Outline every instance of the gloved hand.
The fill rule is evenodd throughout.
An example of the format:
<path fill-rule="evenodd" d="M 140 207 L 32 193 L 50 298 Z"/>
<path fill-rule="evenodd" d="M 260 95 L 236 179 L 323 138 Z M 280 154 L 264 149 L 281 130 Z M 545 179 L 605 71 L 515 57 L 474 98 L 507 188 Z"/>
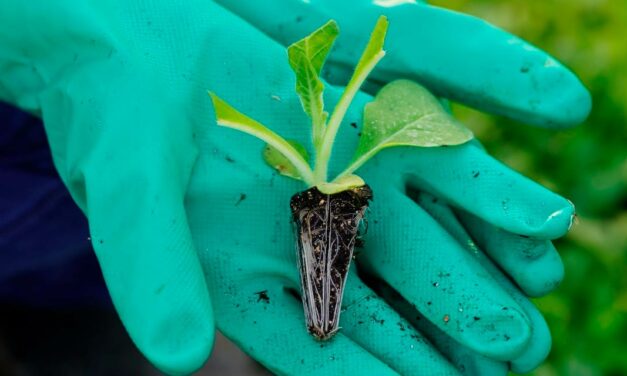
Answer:
<path fill-rule="evenodd" d="M 212 335 L 211 295 L 218 327 L 246 351 L 276 373 L 453 374 L 462 368 L 473 374 L 504 374 L 509 360 L 518 371 L 536 366 L 548 350 L 550 338 L 540 315 L 479 250 L 480 246 L 528 294 L 545 294 L 561 277 L 561 264 L 548 239 L 563 235 L 571 221 L 572 205 L 494 161 L 475 144 L 435 149 L 400 149 L 385 151 L 360 173 L 374 190 L 370 230 L 358 265 L 370 275 L 387 283 L 379 292 L 398 308 L 398 312 L 352 274 L 347 285 L 341 331 L 331 342 L 318 344 L 305 331 L 300 303 L 291 293 L 299 287 L 288 208 L 289 197 L 303 186 L 273 174 L 259 159 L 261 145 L 252 138 L 215 126 L 213 112 L 205 91 L 210 88 L 238 108 L 288 137 L 307 141 L 308 125 L 293 91 L 294 82 L 282 47 L 233 14 L 206 0 L 182 3 L 169 2 L 38 5 L 9 1 L 0 6 L 0 97 L 43 116 L 55 163 L 65 183 L 88 217 L 94 246 L 116 307 L 135 343 L 155 364 L 170 373 L 188 373 L 200 365 L 210 350 Z M 525 83 L 556 75 L 576 94 L 537 117 L 552 121 L 587 95 L 574 76 L 552 59 L 548 67 L 534 65 Z M 334 159 L 337 166 L 353 152 L 358 132 L 346 124 L 358 121 L 367 94 L 359 97 L 342 128 Z M 531 103 L 540 92 L 522 90 L 520 81 L 512 83 L 523 99 L 501 93 L 483 108 L 515 108 L 514 103 Z M 503 54 L 516 59 L 545 55 L 520 42 L 504 44 Z M 477 22 L 476 27 L 495 41 L 512 40 L 509 35 Z M 404 194 L 407 186 L 426 192 L 414 201 Z M 455 87 L 479 87 L 486 78 L 476 77 Z M 372 25 L 365 21 L 355 32 L 364 41 Z M 404 317 L 416 321 L 414 307 L 421 313 L 419 330 L 409 325 Z M 455 207 L 455 217 L 447 206 L 429 205 L 426 199 L 443 201 Z M 391 16 L 389 58 L 393 56 L 394 20 Z M 400 66 L 397 74 L 413 76 L 414 68 Z M 454 19 L 468 20 L 451 12 L 441 12 Z M 352 57 L 349 46 L 339 46 L 346 56 Z M 410 8 L 416 16 L 429 7 Z M 430 87 L 442 94 L 447 85 Z M 338 92 L 328 90 L 330 103 Z M 333 15 L 343 27 L 341 14 Z"/>

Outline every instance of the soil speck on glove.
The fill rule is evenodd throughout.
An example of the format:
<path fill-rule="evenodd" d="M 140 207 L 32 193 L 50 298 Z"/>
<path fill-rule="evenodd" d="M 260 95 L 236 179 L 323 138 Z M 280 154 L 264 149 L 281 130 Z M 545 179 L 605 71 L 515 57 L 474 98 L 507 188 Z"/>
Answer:
<path fill-rule="evenodd" d="M 377 318 L 375 314 L 372 314 L 371 317 L 373 321 L 381 325 L 383 325 L 385 321 L 386 320 Z"/>
<path fill-rule="evenodd" d="M 264 291 L 255 292 L 254 294 L 258 296 L 257 302 L 263 302 L 267 304 L 271 301 L 270 300 L 267 294 L 267 290 L 262 290 Z"/>
<path fill-rule="evenodd" d="M 237 206 L 247 198 L 247 195 L 245 193 L 241 193 L 239 198 L 237 202 L 236 201 L 235 206 Z"/>

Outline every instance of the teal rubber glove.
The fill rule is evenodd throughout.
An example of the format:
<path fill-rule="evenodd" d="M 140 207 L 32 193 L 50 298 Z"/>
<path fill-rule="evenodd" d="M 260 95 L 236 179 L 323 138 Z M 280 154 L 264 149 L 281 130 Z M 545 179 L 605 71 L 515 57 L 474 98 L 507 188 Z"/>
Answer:
<path fill-rule="evenodd" d="M 305 332 L 300 303 L 290 292 L 298 287 L 288 205 L 289 196 L 302 187 L 273 174 L 259 159 L 260 144 L 245 136 L 216 127 L 205 90 L 209 88 L 286 136 L 306 141 L 308 126 L 293 92 L 294 83 L 283 48 L 240 19 L 208 1 L 74 5 L 38 7 L 9 2 L 1 11 L 0 97 L 43 116 L 58 170 L 90 221 L 92 238 L 113 299 L 132 338 L 149 358 L 168 373 L 187 373 L 200 365 L 211 348 L 212 318 L 206 285 L 212 294 L 218 327 L 256 359 L 277 373 L 452 374 L 463 368 L 469 373 L 490 369 L 505 372 L 508 360 L 529 368 L 542 359 L 550 341 L 541 317 L 514 287 L 500 282 L 499 274 L 474 247 L 469 254 L 460 243 L 469 234 L 525 289 L 556 283 L 561 265 L 547 239 L 559 236 L 567 229 L 573 209 L 566 201 L 503 167 L 475 145 L 418 151 L 401 149 L 381 154 L 362 174 L 375 191 L 370 230 L 359 266 L 383 280 L 404 299 L 390 298 L 398 312 L 352 275 L 347 288 L 341 332 L 333 341 L 320 345 Z M 431 193 L 456 207 L 467 235 L 435 211 L 419 205 L 403 194 L 405 184 Z M 415 305 L 432 324 L 415 330 L 401 316 L 403 302 Z M 356 131 L 345 124 L 335 160 L 346 159 L 356 143 Z M 525 269 L 553 272 L 540 277 L 531 272 L 529 285 L 519 273 L 521 261 Z M 349 116 L 356 122 L 367 96 L 362 95 Z M 456 287 L 445 291 L 439 272 Z M 23 24 L 41 27 L 14 34 Z M 433 345 L 445 351 L 448 361 Z M 364 36 L 372 25 L 363 25 Z M 483 178 L 472 178 L 478 170 Z M 515 234 L 535 237 L 526 240 Z"/>

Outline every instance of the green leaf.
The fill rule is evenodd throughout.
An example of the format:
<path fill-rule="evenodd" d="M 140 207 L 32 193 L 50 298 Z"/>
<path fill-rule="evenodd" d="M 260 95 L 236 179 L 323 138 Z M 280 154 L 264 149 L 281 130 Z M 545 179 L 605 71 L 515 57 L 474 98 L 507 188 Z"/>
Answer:
<path fill-rule="evenodd" d="M 298 180 L 302 180 L 302 177 L 295 166 L 286 157 L 270 144 L 267 143 L 263 151 L 263 157 L 267 164 L 273 167 L 281 174 Z M 301 155 L 304 160 L 308 160 L 309 158 L 308 154 L 304 146 L 293 140 L 287 140 L 288 143 Z"/>
<path fill-rule="evenodd" d="M 325 181 L 327 176 L 328 163 L 330 158 L 332 147 L 340 125 L 353 99 L 363 83 L 379 61 L 386 55 L 383 46 L 388 26 L 388 19 L 384 16 L 380 16 L 372 32 L 367 45 L 356 67 L 354 72 L 336 106 L 329 121 L 319 152 L 317 152 L 315 169 L 314 173 L 316 181 Z"/>
<path fill-rule="evenodd" d="M 213 103 L 218 125 L 238 130 L 242 132 L 247 133 L 264 141 L 275 149 L 277 153 L 281 155 L 293 165 L 295 174 L 309 185 L 313 185 L 313 174 L 306 160 L 300 152 L 290 143 L 263 125 L 238 111 L 223 100 L 213 93 L 209 92 L 211 98 Z"/>
<path fill-rule="evenodd" d="M 328 114 L 324 111 L 323 94 L 324 86 L 319 77 L 322 67 L 339 32 L 338 26 L 335 21 L 331 20 L 308 36 L 288 47 L 288 53 L 289 63 L 296 75 L 296 91 L 300 98 L 303 109 L 312 120 L 312 133 L 314 145 L 318 145 L 322 138 L 326 121 Z"/>
<path fill-rule="evenodd" d="M 349 82 L 348 86 L 350 86 L 352 81 L 358 81 L 360 85 L 378 62 L 385 54 L 383 47 L 386 34 L 389 22 L 385 16 L 380 16 L 372 32 L 368 43 L 355 69 L 355 71 Z"/>
<path fill-rule="evenodd" d="M 325 194 L 333 194 L 354 188 L 364 186 L 365 184 L 364 180 L 360 177 L 356 175 L 344 175 L 346 176 L 339 177 L 332 182 L 326 182 L 316 185 L 319 191 Z"/>
<path fill-rule="evenodd" d="M 473 138 L 472 132 L 446 112 L 436 97 L 423 87 L 411 81 L 405 80 L 398 80 L 387 85 L 379 91 L 374 100 L 365 106 L 364 115 L 364 124 L 361 137 L 355 155 L 351 164 L 340 176 L 352 173 L 381 149 L 394 146 L 407 146 L 430 147 L 461 144 Z"/>

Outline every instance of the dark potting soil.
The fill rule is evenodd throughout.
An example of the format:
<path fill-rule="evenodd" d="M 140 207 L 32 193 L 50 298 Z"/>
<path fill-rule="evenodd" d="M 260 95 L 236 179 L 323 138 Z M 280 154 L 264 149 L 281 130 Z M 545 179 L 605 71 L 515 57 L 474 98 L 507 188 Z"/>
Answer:
<path fill-rule="evenodd" d="M 324 194 L 314 187 L 294 195 L 291 199 L 290 205 L 296 229 L 298 241 L 298 265 L 301 277 L 302 298 L 308 330 L 316 338 L 322 340 L 328 339 L 338 330 L 341 302 L 347 275 L 359 231 L 359 227 L 372 196 L 372 190 L 367 185 L 331 195 Z"/>

